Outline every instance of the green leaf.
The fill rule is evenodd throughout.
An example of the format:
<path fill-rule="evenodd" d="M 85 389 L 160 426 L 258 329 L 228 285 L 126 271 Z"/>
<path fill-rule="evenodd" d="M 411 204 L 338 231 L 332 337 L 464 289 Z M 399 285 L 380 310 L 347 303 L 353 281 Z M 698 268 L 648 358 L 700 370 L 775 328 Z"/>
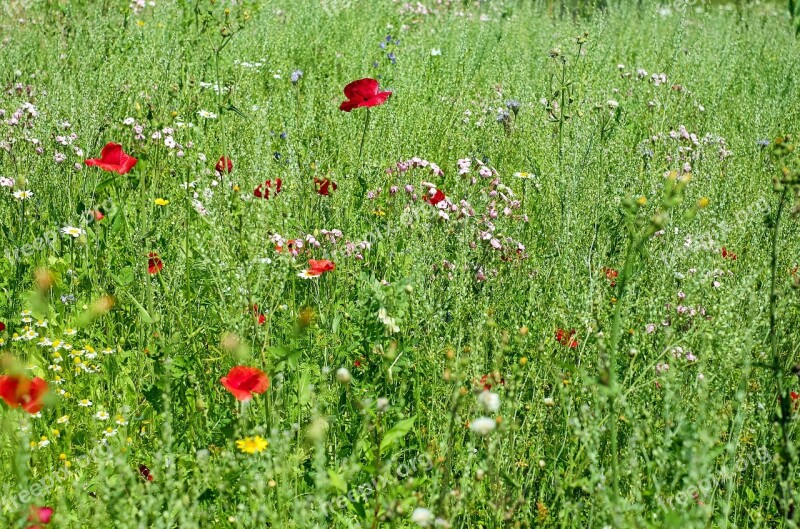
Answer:
<path fill-rule="evenodd" d="M 347 485 L 345 481 L 342 477 L 336 470 L 332 469 L 328 469 L 327 473 L 331 484 L 335 489 L 340 491 L 343 493 L 347 493 Z"/>
<path fill-rule="evenodd" d="M 396 443 L 405 437 L 411 429 L 417 417 L 414 416 L 399 422 L 388 431 L 383 438 L 380 447 L 380 452 L 382 453 L 393 446 Z"/>

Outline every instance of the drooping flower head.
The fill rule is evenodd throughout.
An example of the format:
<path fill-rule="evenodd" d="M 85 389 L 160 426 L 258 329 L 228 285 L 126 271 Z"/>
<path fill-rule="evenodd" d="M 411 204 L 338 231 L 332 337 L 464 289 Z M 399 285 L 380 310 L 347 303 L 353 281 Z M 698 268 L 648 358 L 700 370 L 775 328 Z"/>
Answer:
<path fill-rule="evenodd" d="M 348 100 L 341 103 L 339 109 L 348 113 L 353 109 L 361 107 L 372 107 L 380 105 L 386 102 L 392 92 L 388 91 L 380 92 L 378 80 L 370 78 L 363 78 L 350 83 L 344 88 L 344 93 Z"/>
<path fill-rule="evenodd" d="M 228 374 L 220 379 L 221 384 L 239 401 L 249 401 L 256 394 L 264 393 L 269 387 L 269 380 L 266 374 L 256 368 L 244 366 L 234 366 L 228 373 Z"/>
<path fill-rule="evenodd" d="M 94 159 L 89 159 L 85 160 L 85 165 L 93 167 L 98 167 L 106 171 L 115 172 L 119 174 L 126 174 L 138 163 L 137 159 L 123 152 L 122 146 L 116 143 L 110 142 L 102 149 L 100 158 Z"/>
<path fill-rule="evenodd" d="M 43 397 L 47 394 L 48 386 L 46 381 L 38 377 L 30 379 L 24 375 L 4 375 L 0 377 L 0 396 L 11 408 L 21 408 L 25 411 L 31 414 L 38 413 L 44 406 Z"/>

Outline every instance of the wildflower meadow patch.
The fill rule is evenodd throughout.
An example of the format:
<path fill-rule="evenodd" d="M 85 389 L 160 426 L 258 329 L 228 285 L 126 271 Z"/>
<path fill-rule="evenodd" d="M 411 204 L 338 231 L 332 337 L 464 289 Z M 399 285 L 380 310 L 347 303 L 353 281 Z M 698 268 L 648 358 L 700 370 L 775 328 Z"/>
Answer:
<path fill-rule="evenodd" d="M 0 527 L 25 529 L 98 528 L 609 528 L 799 527 L 798 436 L 800 411 L 800 159 L 798 155 L 800 5 L 793 1 L 441 0 L 11 0 L 0 5 L 0 470 Z"/>

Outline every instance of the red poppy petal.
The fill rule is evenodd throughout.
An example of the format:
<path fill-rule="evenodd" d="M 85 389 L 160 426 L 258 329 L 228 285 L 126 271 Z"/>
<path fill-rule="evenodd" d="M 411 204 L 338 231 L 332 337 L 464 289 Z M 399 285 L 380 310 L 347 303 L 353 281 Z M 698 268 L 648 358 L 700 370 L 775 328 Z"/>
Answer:
<path fill-rule="evenodd" d="M 366 102 L 362 106 L 368 107 L 372 107 L 380 105 L 386 102 L 390 95 L 391 97 L 392 92 L 386 91 L 388 92 L 382 92 L 372 97 Z"/>
<path fill-rule="evenodd" d="M 353 109 L 358 107 L 360 105 L 353 101 L 349 100 L 341 103 L 339 108 L 343 111 L 348 112 L 349 112 Z"/>
<path fill-rule="evenodd" d="M 19 407 L 19 402 L 17 396 L 17 392 L 19 384 L 19 380 L 18 377 L 13 377 L 8 375 L 0 376 L 0 397 L 11 407 Z"/>
<path fill-rule="evenodd" d="M 379 88 L 379 84 L 377 80 L 370 78 L 363 78 L 349 83 L 344 89 L 345 96 L 349 99 L 367 99 L 376 95 Z"/>
<path fill-rule="evenodd" d="M 248 401 L 252 399 L 252 395 L 250 391 L 238 388 L 232 385 L 228 377 L 223 377 L 219 380 L 225 388 L 239 401 Z"/>
<path fill-rule="evenodd" d="M 49 523 L 53 514 L 54 510 L 49 507 L 39 507 L 31 506 L 31 514 L 28 519 L 29 521 L 48 524 Z"/>
<path fill-rule="evenodd" d="M 122 161 L 123 152 L 121 144 L 109 142 L 103 148 L 101 152 L 101 160 L 105 163 L 116 165 L 120 165 Z"/>

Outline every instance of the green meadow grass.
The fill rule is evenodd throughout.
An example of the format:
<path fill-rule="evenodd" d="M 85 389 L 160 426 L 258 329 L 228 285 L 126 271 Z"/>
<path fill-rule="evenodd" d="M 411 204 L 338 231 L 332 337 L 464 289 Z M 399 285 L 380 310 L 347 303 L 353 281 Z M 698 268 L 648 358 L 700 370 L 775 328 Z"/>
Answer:
<path fill-rule="evenodd" d="M 3 373 L 24 372 L 48 380 L 51 393 L 39 417 L 0 404 L 1 527 L 28 528 L 29 505 L 53 507 L 49 528 L 560 527 L 798 527 L 797 417 L 788 392 L 800 390 L 791 369 L 798 361 L 798 227 L 791 186 L 782 198 L 774 189 L 782 164 L 768 142 L 796 131 L 800 113 L 800 49 L 784 3 L 606 2 L 605 8 L 549 2 L 428 2 L 426 10 L 394 1 L 336 0 L 163 0 L 136 10 L 122 0 L 5 2 L 0 25 L 0 175 L 15 182 L 0 189 L 0 309 Z M 344 85 L 362 77 L 375 77 L 393 96 L 381 107 L 340 112 Z M 219 381 L 236 364 L 266 371 L 271 388 L 240 405 Z M 122 176 L 84 165 L 109 142 L 119 142 L 139 163 Z M 423 196 L 430 181 L 455 205 L 447 220 Z M 337 268 L 311 280 L 297 277 L 309 258 L 332 260 Z M 443 177 L 425 168 L 386 172 L 414 156 L 439 165 Z M 268 440 L 268 448 L 250 455 L 235 442 L 256 435 Z M 499 396 L 500 409 L 481 410 L 484 385 Z M 315 193 L 314 177 L 338 183 L 329 197 Z M 296 256 L 275 250 L 292 238 L 306 242 Z M 215 174 L 214 165 L 223 154 L 234 161 L 231 174 Z M 252 192 L 268 179 L 273 193 L 265 201 Z M 148 274 L 151 253 L 157 253 L 164 269 Z M 78 238 L 60 232 L 66 226 L 84 230 Z M 496 427 L 484 437 L 474 430 L 485 423 Z M 472 160 L 466 175 L 458 174 L 461 159 Z"/>

